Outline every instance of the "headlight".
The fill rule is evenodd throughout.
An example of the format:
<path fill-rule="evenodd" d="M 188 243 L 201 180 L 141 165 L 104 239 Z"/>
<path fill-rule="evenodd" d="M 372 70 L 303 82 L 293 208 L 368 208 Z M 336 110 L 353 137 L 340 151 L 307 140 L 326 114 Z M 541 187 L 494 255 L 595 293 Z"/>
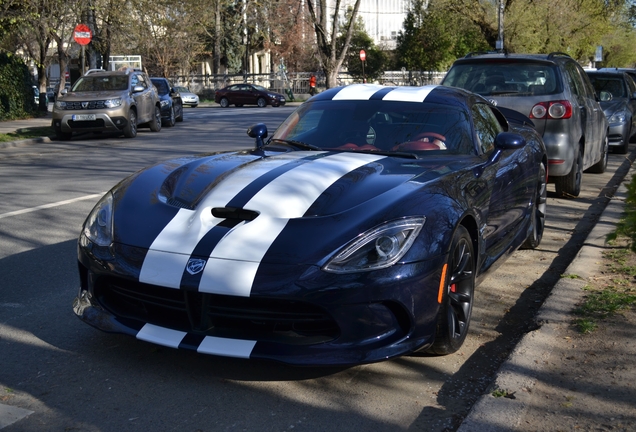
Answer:
<path fill-rule="evenodd" d="M 608 121 L 613 124 L 618 123 L 625 123 L 626 119 L 626 112 L 622 110 L 616 112 L 610 117 Z"/>
<path fill-rule="evenodd" d="M 116 98 L 118 99 L 110 99 L 105 101 L 105 106 L 108 108 L 115 108 L 121 106 L 122 102 L 122 99 L 120 98 Z"/>
<path fill-rule="evenodd" d="M 169 105 L 169 101 L 167 100 L 161 100 L 160 103 L 161 107 L 165 107 L 165 106 Z"/>
<path fill-rule="evenodd" d="M 58 99 L 55 103 L 55 107 L 62 109 L 65 109 L 66 105 L 66 102 L 59 100 Z"/>
<path fill-rule="evenodd" d="M 109 246 L 113 241 L 113 196 L 109 191 L 96 205 L 91 212 L 84 223 L 83 234 L 91 241 L 99 246 Z"/>
<path fill-rule="evenodd" d="M 389 267 L 400 260 L 410 248 L 417 237 L 425 221 L 425 217 L 414 217 L 390 222 L 374 228 L 362 234 L 347 245 L 323 266 L 323 270 L 334 273 L 349 273 L 382 269 Z"/>
<path fill-rule="evenodd" d="M 273 99 L 277 99 L 278 97 L 277 95 L 273 94 L 267 94 L 269 98 Z"/>

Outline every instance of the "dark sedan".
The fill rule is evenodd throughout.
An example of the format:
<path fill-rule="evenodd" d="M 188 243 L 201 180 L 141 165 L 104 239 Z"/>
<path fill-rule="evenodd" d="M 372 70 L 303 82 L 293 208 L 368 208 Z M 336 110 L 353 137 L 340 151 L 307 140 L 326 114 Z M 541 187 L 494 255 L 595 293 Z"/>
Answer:
<path fill-rule="evenodd" d="M 267 89 L 259 85 L 251 84 L 233 84 L 216 91 L 215 96 L 215 101 L 225 108 L 233 104 L 237 107 L 241 107 L 245 105 L 256 105 L 260 107 L 265 107 L 268 105 L 275 107 L 284 106 L 286 102 L 285 96 Z"/>
<path fill-rule="evenodd" d="M 151 77 L 152 84 L 156 87 L 160 97 L 162 122 L 164 126 L 172 127 L 176 124 L 174 123 L 183 121 L 183 102 L 180 94 L 172 85 L 168 79 L 157 77 Z"/>
<path fill-rule="evenodd" d="M 528 118 L 512 110 L 498 109 L 477 94 L 445 86 L 397 87 L 354 85 L 321 92 L 292 113 L 269 139 L 264 123 L 247 129 L 256 144 L 250 149 L 183 157 L 158 164 L 133 174 L 110 190 L 88 216 L 78 242 L 80 286 L 73 308 L 78 318 L 103 331 L 127 334 L 150 343 L 220 356 L 274 360 L 297 365 L 345 365 L 375 362 L 420 350 L 439 355 L 455 352 L 462 346 L 468 332 L 477 284 L 519 247 L 536 248 L 542 239 L 546 209 L 546 149 Z"/>

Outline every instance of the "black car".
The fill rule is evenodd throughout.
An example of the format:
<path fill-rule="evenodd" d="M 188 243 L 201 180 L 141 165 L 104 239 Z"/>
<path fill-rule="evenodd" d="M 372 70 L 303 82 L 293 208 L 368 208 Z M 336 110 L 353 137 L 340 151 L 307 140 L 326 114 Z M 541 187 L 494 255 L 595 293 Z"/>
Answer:
<path fill-rule="evenodd" d="M 269 105 L 276 107 L 285 105 L 286 100 L 284 95 L 271 91 L 259 85 L 243 83 L 245 84 L 234 84 L 226 87 L 215 92 L 215 101 L 225 108 L 233 104 L 237 107 L 241 107 L 244 105 L 256 105 L 260 107 L 265 107 Z"/>
<path fill-rule="evenodd" d="M 636 84 L 630 75 L 622 70 L 587 70 L 586 72 L 600 100 L 600 104 L 609 123 L 609 142 L 610 148 L 619 153 L 626 154 L 631 140 L 636 132 Z"/>
<path fill-rule="evenodd" d="M 476 285 L 519 247 L 538 248 L 545 225 L 547 156 L 543 142 L 526 117 L 512 110 L 498 109 L 479 96 L 464 90 L 441 86 L 401 87 L 353 85 L 324 91 L 295 110 L 268 140 L 267 126 L 258 123 L 247 130 L 255 140 L 254 148 L 176 158 L 137 172 L 110 190 L 87 217 L 78 243 L 80 286 L 73 308 L 79 319 L 103 331 L 127 334 L 147 342 L 214 355 L 273 360 L 300 365 L 342 365 L 375 362 L 420 350 L 443 356 L 459 349 L 468 332 Z"/>
<path fill-rule="evenodd" d="M 604 172 L 607 164 L 608 142 L 608 124 L 589 79 L 581 66 L 567 54 L 555 52 L 548 54 L 473 53 L 455 61 L 441 84 L 467 89 L 481 95 L 496 105 L 516 110 L 529 117 L 542 137 L 548 152 L 548 169 L 550 181 L 555 183 L 556 194 L 560 197 L 575 197 L 579 195 L 584 170 L 599 173 Z"/>
<path fill-rule="evenodd" d="M 175 125 L 175 122 L 179 122 L 183 121 L 183 102 L 179 93 L 172 85 L 168 79 L 157 77 L 151 77 L 152 84 L 156 87 L 160 97 L 161 102 L 161 113 L 162 121 L 165 126 L 171 127 Z"/>

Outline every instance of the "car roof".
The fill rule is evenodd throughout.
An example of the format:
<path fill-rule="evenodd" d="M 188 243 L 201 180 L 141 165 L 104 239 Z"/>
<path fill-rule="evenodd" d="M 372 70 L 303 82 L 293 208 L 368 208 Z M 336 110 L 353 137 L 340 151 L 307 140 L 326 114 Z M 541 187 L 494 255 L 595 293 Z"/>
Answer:
<path fill-rule="evenodd" d="M 456 60 L 456 62 L 468 62 L 473 61 L 476 59 L 483 59 L 500 60 L 504 59 L 509 60 L 518 60 L 541 61 L 554 62 L 560 59 L 572 59 L 572 57 L 565 53 L 559 52 L 554 52 L 546 54 L 519 53 L 497 52 L 472 52 L 461 58 Z"/>

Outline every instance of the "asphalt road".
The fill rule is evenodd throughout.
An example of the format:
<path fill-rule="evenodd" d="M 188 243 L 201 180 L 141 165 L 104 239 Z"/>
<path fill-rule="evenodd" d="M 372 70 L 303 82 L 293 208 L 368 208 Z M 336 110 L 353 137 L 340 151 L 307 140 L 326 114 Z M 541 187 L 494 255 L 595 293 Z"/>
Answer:
<path fill-rule="evenodd" d="M 0 366 L 0 429 L 4 431 L 286 431 L 393 431 L 398 430 L 455 431 L 523 332 L 533 328 L 533 316 L 554 284 L 559 279 L 602 210 L 607 194 L 623 175 L 625 156 L 612 154 L 606 174 L 585 174 L 581 196 L 573 201 L 548 197 L 547 228 L 541 247 L 534 251 L 519 251 L 478 288 L 470 334 L 460 352 L 444 357 L 413 355 L 374 364 L 347 368 L 295 368 L 273 363 L 213 357 L 151 345 L 129 337 L 102 333 L 77 320 L 70 307 L 77 290 L 76 239 L 82 222 L 100 195 L 127 175 L 157 161 L 188 154 L 251 147 L 254 142 L 244 133 L 249 125 L 264 121 L 272 131 L 293 108 L 186 109 L 184 122 L 155 134 L 144 128 L 135 140 L 99 135 L 76 137 L 70 142 L 55 142 L 0 150 Z M 20 420 L 2 428 L 10 416 Z"/>

